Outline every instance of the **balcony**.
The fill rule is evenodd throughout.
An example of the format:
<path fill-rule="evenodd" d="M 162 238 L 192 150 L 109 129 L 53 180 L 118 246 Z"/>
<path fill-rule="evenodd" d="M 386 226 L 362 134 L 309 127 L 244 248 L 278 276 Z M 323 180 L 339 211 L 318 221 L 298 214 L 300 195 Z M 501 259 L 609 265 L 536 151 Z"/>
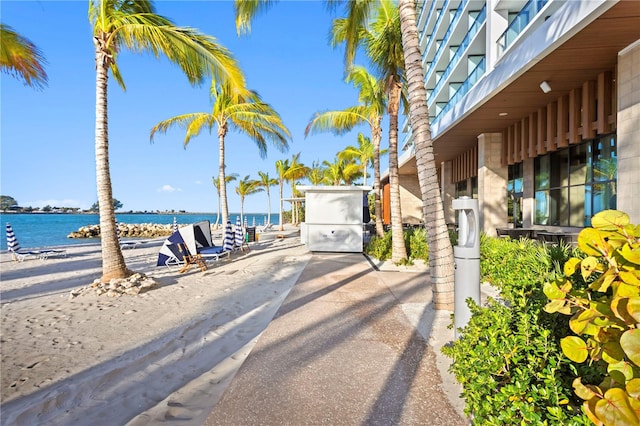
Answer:
<path fill-rule="evenodd" d="M 533 20 L 536 15 L 541 11 L 548 1 L 549 0 L 529 0 L 508 26 L 504 33 L 497 39 L 498 53 L 499 57 L 505 52 L 518 36 Z"/>
<path fill-rule="evenodd" d="M 466 5 L 468 4 L 469 0 L 463 0 L 460 4 L 456 10 L 454 15 L 451 20 L 449 25 L 437 49 L 436 53 L 433 58 L 432 64 L 437 64 L 442 54 L 442 53 L 449 44 L 450 39 L 452 34 L 462 15 L 462 12 Z M 428 68 L 425 74 L 425 81 L 427 81 L 435 71 L 435 67 L 432 66 Z"/>
<path fill-rule="evenodd" d="M 486 58 L 483 57 L 466 79 L 442 109 L 436 116 L 433 122 L 439 121 L 445 113 L 449 111 L 453 106 L 459 102 L 462 97 L 468 93 L 471 89 L 480 79 L 485 74 L 486 62 Z"/>
<path fill-rule="evenodd" d="M 454 54 L 451 59 L 445 70 L 428 97 L 428 106 L 432 103 L 437 95 L 440 91 L 445 82 L 459 62 L 467 48 L 468 48 L 476 35 L 486 20 L 486 4 L 478 14 L 473 24 L 469 29 L 463 40 Z"/>

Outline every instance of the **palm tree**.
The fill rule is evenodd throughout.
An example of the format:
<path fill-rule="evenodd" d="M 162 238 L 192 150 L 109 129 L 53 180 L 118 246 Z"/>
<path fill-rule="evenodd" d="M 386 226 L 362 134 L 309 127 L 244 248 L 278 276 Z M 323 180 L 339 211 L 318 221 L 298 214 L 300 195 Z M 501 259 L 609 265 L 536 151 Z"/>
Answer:
<path fill-rule="evenodd" d="M 418 176 L 423 202 L 423 212 L 427 225 L 427 238 L 430 249 L 429 263 L 430 267 L 430 277 L 435 289 L 434 297 L 436 309 L 453 310 L 454 279 L 453 264 L 453 253 L 448 235 L 439 185 L 436 172 L 437 166 L 433 152 L 433 143 L 431 136 L 423 69 L 416 20 L 415 0 L 398 0 L 399 13 L 405 64 L 411 128 L 414 139 L 415 154 L 418 167 Z M 360 30 L 369 18 L 369 11 L 375 0 L 347 1 L 347 20 L 349 24 L 345 29 L 343 38 L 346 42 L 345 57 L 345 64 L 352 65 L 360 39 Z M 260 12 L 266 11 L 275 0 L 257 0 L 253 1 L 235 0 L 236 14 L 236 26 L 239 34 L 249 32 L 251 20 Z M 331 4 L 334 0 L 326 0 Z"/>
<path fill-rule="evenodd" d="M 217 203 L 217 207 L 218 207 L 216 220 L 215 225 L 216 229 L 220 223 L 221 206 L 220 187 L 220 180 L 219 176 L 212 177 L 212 182 L 216 191 L 217 197 L 218 199 Z M 233 173 L 233 174 L 225 176 L 225 182 L 228 183 L 237 179 L 239 174 Z"/>
<path fill-rule="evenodd" d="M 322 167 L 319 161 L 314 161 L 311 167 L 307 177 L 312 185 L 320 185 L 325 182 L 325 174 L 326 168 Z"/>
<path fill-rule="evenodd" d="M 125 90 L 125 86 L 117 64 L 118 53 L 126 49 L 136 52 L 149 52 L 157 56 L 164 55 L 173 63 L 179 66 L 193 85 L 202 84 L 208 77 L 218 81 L 225 81 L 240 93 L 244 91 L 244 77 L 231 54 L 213 38 L 202 34 L 191 28 L 176 26 L 168 19 L 155 13 L 152 3 L 148 0 L 131 1 L 89 0 L 89 19 L 93 29 L 93 39 L 95 47 L 96 77 L 96 110 L 95 145 L 97 190 L 100 216 L 102 263 L 102 274 L 101 281 L 106 282 L 113 278 L 124 278 L 133 273 L 127 269 L 117 237 L 109 163 L 109 151 L 107 102 L 109 70 L 117 83 Z"/>
<path fill-rule="evenodd" d="M 364 178 L 363 186 L 367 186 L 367 169 L 373 161 L 374 152 L 374 148 L 370 138 L 365 137 L 360 131 L 357 136 L 358 140 L 358 146 L 350 145 L 338 153 L 339 158 L 347 160 L 353 160 L 358 161 L 362 170 L 362 174 Z"/>
<path fill-rule="evenodd" d="M 277 160 L 275 164 L 276 172 L 278 173 L 279 195 L 279 231 L 284 231 L 283 220 L 283 194 L 284 183 L 286 179 L 285 174 L 289 167 L 289 163 L 288 159 L 284 160 Z"/>
<path fill-rule="evenodd" d="M 249 174 L 242 179 L 243 180 L 238 181 L 238 185 L 235 189 L 236 194 L 240 196 L 241 205 L 241 209 L 240 213 L 241 223 L 244 223 L 244 214 L 243 216 L 245 196 L 252 194 L 263 191 L 260 181 L 256 180 L 251 180 Z"/>
<path fill-rule="evenodd" d="M 299 195 L 296 190 L 296 180 L 306 177 L 310 170 L 308 167 L 298 161 L 299 159 L 300 153 L 296 153 L 292 158 L 284 175 L 285 179 L 289 181 L 291 188 L 291 197 L 295 198 Z M 296 225 L 299 223 L 297 214 L 298 204 L 295 200 L 292 200 L 292 223 Z"/>
<path fill-rule="evenodd" d="M 404 74 L 404 59 L 401 38 L 399 12 L 397 7 L 392 0 L 379 0 L 373 19 L 360 28 L 358 35 L 372 64 L 376 68 L 381 80 L 385 82 L 385 89 L 387 96 L 387 111 L 389 115 L 389 178 L 392 245 L 392 259 L 393 263 L 399 263 L 407 259 L 407 253 L 404 241 L 400 199 L 398 165 L 398 117 L 401 103 Z M 332 30 L 334 45 L 345 42 L 352 24 L 349 19 L 335 19 Z"/>
<path fill-rule="evenodd" d="M 418 172 L 418 176 L 423 202 L 423 212 L 427 230 L 427 238 L 429 249 L 430 278 L 435 290 L 434 295 L 436 309 L 454 310 L 454 258 L 445 220 L 443 205 L 436 171 L 437 167 L 434 156 L 427 105 L 427 96 L 424 84 L 424 79 L 416 20 L 415 2 L 411 0 L 399 0 L 398 4 L 405 61 L 409 103 L 409 113 Z"/>
<path fill-rule="evenodd" d="M 340 185 L 344 183 L 346 185 L 351 185 L 354 180 L 362 176 L 362 171 L 360 166 L 352 160 L 347 160 L 340 158 L 337 156 L 332 163 L 326 160 L 322 163 L 325 167 L 325 180 L 332 185 Z"/>
<path fill-rule="evenodd" d="M 250 92 L 246 95 L 239 95 L 228 84 L 212 85 L 210 94 L 213 104 L 212 113 L 201 112 L 184 114 L 159 122 L 151 131 L 151 140 L 157 132 L 165 133 L 172 126 L 183 127 L 186 131 L 184 142 L 185 149 L 191 139 L 199 134 L 206 127 L 210 132 L 217 126 L 217 131 L 219 150 L 219 191 L 222 202 L 222 216 L 223 224 L 227 222 L 229 216 L 226 190 L 225 167 L 225 138 L 229 129 L 234 129 L 245 134 L 256 143 L 262 158 L 266 157 L 267 146 L 265 141 L 270 140 L 280 152 L 288 149 L 288 141 L 291 137 L 289 131 L 283 123 L 278 113 L 268 104 L 263 102 L 256 92 Z"/>
<path fill-rule="evenodd" d="M 330 131 L 338 135 L 344 134 L 360 124 L 366 123 L 370 126 L 373 143 L 373 158 L 376 230 L 377 236 L 382 237 L 384 233 L 381 210 L 380 187 L 380 143 L 382 134 L 381 121 L 386 108 L 386 99 L 383 85 L 362 66 L 355 66 L 349 69 L 346 81 L 353 83 L 359 92 L 358 99 L 359 105 L 340 111 L 329 111 L 321 113 L 317 113 L 308 125 L 305 131 L 305 135 L 322 131 Z"/>
<path fill-rule="evenodd" d="M 269 188 L 272 186 L 278 185 L 278 180 L 274 178 L 270 178 L 267 172 L 258 171 L 260 178 L 259 182 L 260 186 L 264 187 L 268 200 L 268 206 L 267 223 L 271 223 L 271 219 L 270 217 L 271 213 L 270 200 L 270 192 Z"/>
<path fill-rule="evenodd" d="M 47 84 L 47 75 L 44 69 L 45 60 L 39 49 L 30 41 L 13 30 L 10 26 L 0 23 L 0 69 L 8 74 L 23 80 L 26 85 L 39 88 Z"/>

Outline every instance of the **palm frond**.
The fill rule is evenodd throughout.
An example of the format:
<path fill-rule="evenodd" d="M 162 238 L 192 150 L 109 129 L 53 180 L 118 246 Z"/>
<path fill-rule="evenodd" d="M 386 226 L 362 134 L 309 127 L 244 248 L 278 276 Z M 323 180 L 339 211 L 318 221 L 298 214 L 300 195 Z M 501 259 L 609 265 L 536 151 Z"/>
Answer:
<path fill-rule="evenodd" d="M 251 30 L 251 22 L 258 14 L 266 11 L 277 1 L 273 0 L 235 0 L 234 7 L 236 18 L 235 22 L 238 35 L 248 34 Z"/>
<path fill-rule="evenodd" d="M 366 112 L 366 107 L 362 106 L 358 106 L 348 108 L 342 111 L 327 111 L 320 113 L 316 113 L 307 126 L 305 130 L 305 135 L 329 131 L 336 135 L 342 135 L 350 131 L 359 124 L 364 123 L 369 121 Z"/>
<path fill-rule="evenodd" d="M 156 133 L 166 133 L 169 128 L 176 127 L 182 128 L 187 131 L 184 142 L 185 149 L 191 139 L 199 135 L 203 128 L 207 128 L 211 131 L 213 124 L 212 118 L 210 114 L 199 112 L 201 113 L 190 113 L 177 116 L 160 122 L 153 127 L 150 133 L 150 140 L 153 142 Z"/>
<path fill-rule="evenodd" d="M 16 32 L 9 26 L 0 23 L 0 69 L 4 72 L 23 80 L 26 85 L 38 88 L 46 87 L 48 78 L 44 66 L 46 61 L 40 50 L 29 40 Z"/>

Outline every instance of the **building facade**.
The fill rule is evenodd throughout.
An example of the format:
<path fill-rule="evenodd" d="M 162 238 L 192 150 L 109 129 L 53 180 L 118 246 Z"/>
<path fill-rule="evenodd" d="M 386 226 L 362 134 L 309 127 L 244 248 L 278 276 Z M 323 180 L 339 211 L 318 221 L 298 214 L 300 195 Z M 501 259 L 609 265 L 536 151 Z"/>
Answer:
<path fill-rule="evenodd" d="M 495 235 L 497 228 L 516 227 L 564 231 L 574 231 L 590 225 L 591 217 L 601 210 L 612 208 L 628 212 L 633 223 L 640 223 L 640 199 L 635 192 L 640 186 L 640 1 L 608 0 L 569 1 L 559 0 L 437 0 L 423 3 L 419 8 L 418 20 L 433 143 L 446 217 L 449 223 L 455 223 L 452 199 L 467 195 L 479 199 L 481 228 L 486 234 Z M 405 133 L 400 160 L 401 204 L 405 223 L 421 223 L 422 205 L 408 117 L 402 129 Z M 383 173 L 383 211 L 388 213 L 388 175 Z"/>

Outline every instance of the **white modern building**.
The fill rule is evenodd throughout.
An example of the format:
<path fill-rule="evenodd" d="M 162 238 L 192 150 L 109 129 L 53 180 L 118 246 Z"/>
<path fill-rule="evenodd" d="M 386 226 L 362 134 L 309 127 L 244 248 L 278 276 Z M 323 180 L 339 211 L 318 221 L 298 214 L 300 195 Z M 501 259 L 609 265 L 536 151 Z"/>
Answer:
<path fill-rule="evenodd" d="M 576 230 L 589 225 L 591 217 L 601 210 L 613 208 L 627 212 L 634 223 L 640 223 L 640 81 L 640 0 L 614 0 L 434 0 L 420 4 L 418 19 L 433 142 L 447 221 L 455 223 L 452 200 L 464 195 L 479 199 L 481 229 L 494 236 L 496 228 L 517 227 L 564 231 Z M 400 174 L 403 221 L 410 223 L 422 223 L 422 206 L 408 118 L 403 127 L 406 138 L 401 142 Z M 383 186 L 383 209 L 388 223 L 388 187 Z M 388 185 L 388 175 L 383 173 L 383 185 Z"/>

